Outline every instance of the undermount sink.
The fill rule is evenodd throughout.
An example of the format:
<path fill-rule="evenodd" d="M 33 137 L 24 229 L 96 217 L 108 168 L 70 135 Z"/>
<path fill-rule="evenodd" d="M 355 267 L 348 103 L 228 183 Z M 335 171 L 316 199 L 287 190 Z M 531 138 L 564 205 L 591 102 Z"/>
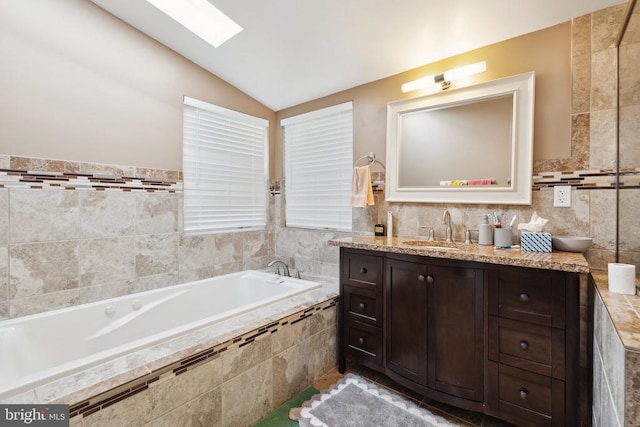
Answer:
<path fill-rule="evenodd" d="M 406 240 L 402 242 L 403 245 L 412 246 L 416 246 L 434 249 L 441 250 L 459 250 L 460 248 L 456 246 L 456 244 L 452 242 L 451 243 L 434 241 L 432 240 Z"/>

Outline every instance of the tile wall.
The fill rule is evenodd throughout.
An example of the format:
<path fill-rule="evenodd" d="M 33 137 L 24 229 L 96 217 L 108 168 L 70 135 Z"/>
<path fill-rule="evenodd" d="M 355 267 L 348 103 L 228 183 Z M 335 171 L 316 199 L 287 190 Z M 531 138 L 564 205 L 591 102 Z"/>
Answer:
<path fill-rule="evenodd" d="M 638 338 L 638 321 L 640 305 L 640 297 L 608 293 L 606 274 L 596 276 L 596 288 L 594 306 L 593 379 L 593 408 L 592 417 L 594 427 L 609 426 L 637 426 L 640 421 L 640 348 Z"/>
<path fill-rule="evenodd" d="M 242 233 L 190 236 L 182 235 L 182 196 L 180 171 L 172 171 L 4 156 L 0 156 L 0 229 L 0 320 L 71 306 L 251 268 L 263 268 L 274 256 L 274 229 Z"/>

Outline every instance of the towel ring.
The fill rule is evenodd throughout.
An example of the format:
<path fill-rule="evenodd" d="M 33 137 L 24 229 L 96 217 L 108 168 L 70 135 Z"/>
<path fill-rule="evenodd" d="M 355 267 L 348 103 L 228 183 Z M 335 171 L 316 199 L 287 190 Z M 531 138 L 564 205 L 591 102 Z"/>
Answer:
<path fill-rule="evenodd" d="M 368 166 L 372 166 L 375 162 L 376 164 L 376 158 L 374 153 L 372 152 L 370 152 L 366 155 L 361 157 L 354 162 L 354 166 L 356 166 L 358 162 L 366 158 L 369 163 Z"/>

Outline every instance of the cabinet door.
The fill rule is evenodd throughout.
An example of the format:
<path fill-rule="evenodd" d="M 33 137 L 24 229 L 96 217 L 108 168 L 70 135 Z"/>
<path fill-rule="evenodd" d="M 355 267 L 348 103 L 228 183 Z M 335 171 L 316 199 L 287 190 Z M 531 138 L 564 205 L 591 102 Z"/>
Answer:
<path fill-rule="evenodd" d="M 426 364 L 427 326 L 426 303 L 427 291 L 426 280 L 427 272 L 424 264 L 410 262 L 392 259 L 388 259 L 386 264 L 385 289 L 385 312 L 386 368 L 414 382 L 426 386 Z"/>
<path fill-rule="evenodd" d="M 441 266 L 430 266 L 427 277 L 428 289 L 428 386 L 433 389 L 471 400 L 482 401 L 484 388 L 483 379 L 483 334 L 484 330 L 483 321 L 483 273 L 481 269 Z"/>

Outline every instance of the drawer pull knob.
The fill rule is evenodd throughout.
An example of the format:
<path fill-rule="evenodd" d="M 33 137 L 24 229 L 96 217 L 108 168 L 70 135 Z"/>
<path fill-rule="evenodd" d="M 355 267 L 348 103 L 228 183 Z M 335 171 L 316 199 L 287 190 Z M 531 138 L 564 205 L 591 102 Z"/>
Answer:
<path fill-rule="evenodd" d="M 520 301 L 523 302 L 528 302 L 529 300 L 529 295 L 526 293 L 521 293 L 519 296 Z"/>
<path fill-rule="evenodd" d="M 421 273 L 418 277 L 418 281 L 423 282 L 424 282 L 428 279 L 423 275 Z"/>
<path fill-rule="evenodd" d="M 362 302 L 358 304 L 359 309 L 364 310 L 366 305 L 364 305 L 366 304 Z"/>
<path fill-rule="evenodd" d="M 364 337 L 360 337 L 358 340 L 359 344 L 362 345 L 364 344 L 365 340 L 365 338 Z"/>
<path fill-rule="evenodd" d="M 367 273 L 367 269 L 364 267 L 363 266 L 360 270 L 360 274 L 365 274 Z"/>
<path fill-rule="evenodd" d="M 519 395 L 522 400 L 527 400 L 528 396 L 528 392 L 525 388 L 519 390 Z"/>
<path fill-rule="evenodd" d="M 434 277 L 432 275 L 428 275 L 426 279 L 427 283 L 429 284 L 433 284 L 434 282 Z"/>
<path fill-rule="evenodd" d="M 523 350 L 528 350 L 529 346 L 528 342 L 523 340 L 521 341 L 520 342 L 520 348 Z"/>

